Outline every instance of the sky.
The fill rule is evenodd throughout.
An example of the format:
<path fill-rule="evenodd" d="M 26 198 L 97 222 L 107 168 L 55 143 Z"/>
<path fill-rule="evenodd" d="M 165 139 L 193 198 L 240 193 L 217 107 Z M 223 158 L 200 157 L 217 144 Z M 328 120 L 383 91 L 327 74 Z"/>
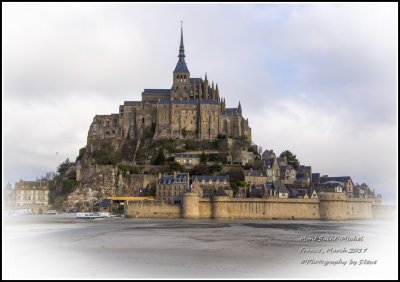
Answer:
<path fill-rule="evenodd" d="M 303 164 L 312 166 L 313 171 L 332 176 L 351 176 L 355 183 L 366 183 L 378 193 L 382 194 L 385 202 L 394 203 L 397 197 L 398 89 L 398 3 L 242 4 L 165 4 L 107 3 L 2 3 L 2 66 L 3 70 L 2 113 L 3 187 L 9 182 L 13 185 L 20 179 L 33 180 L 56 168 L 65 159 L 75 160 L 81 147 L 85 146 L 89 127 L 95 115 L 117 113 L 120 105 L 125 101 L 140 100 L 143 88 L 170 88 L 172 84 L 172 73 L 177 62 L 181 20 L 183 27 L 186 61 L 192 77 L 203 77 L 207 71 L 208 79 L 218 83 L 220 95 L 226 99 L 227 107 L 235 107 L 241 102 L 244 116 L 249 119 L 254 143 L 279 154 L 286 149 L 292 151 Z"/>

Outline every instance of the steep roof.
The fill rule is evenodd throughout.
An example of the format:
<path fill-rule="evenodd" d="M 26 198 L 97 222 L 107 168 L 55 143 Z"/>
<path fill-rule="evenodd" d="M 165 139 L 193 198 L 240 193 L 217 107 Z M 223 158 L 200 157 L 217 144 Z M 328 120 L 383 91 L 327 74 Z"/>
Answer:
<path fill-rule="evenodd" d="M 216 191 L 215 196 L 229 196 L 225 193 L 224 189 L 220 188 L 219 188 L 217 192 Z"/>
<path fill-rule="evenodd" d="M 181 37 L 179 51 L 179 56 L 178 54 L 179 59 L 174 71 L 174 73 L 179 72 L 184 72 L 188 73 L 189 71 L 186 64 L 185 59 L 185 55 L 183 39 L 183 29 L 181 26 Z"/>
<path fill-rule="evenodd" d="M 289 192 L 286 187 L 283 183 L 278 181 L 274 181 L 273 184 L 273 185 L 275 189 L 278 193 L 289 193 Z"/>
<path fill-rule="evenodd" d="M 192 105 L 200 104 L 213 104 L 217 105 L 218 103 L 218 101 L 214 100 L 178 100 L 162 100 L 161 99 L 160 104 L 194 104 Z"/>
<path fill-rule="evenodd" d="M 351 177 L 349 176 L 342 176 L 338 177 L 328 177 L 328 181 L 330 180 L 342 182 L 347 182 L 348 180 L 352 181 Z"/>
<path fill-rule="evenodd" d="M 203 84 L 203 79 L 201 78 L 189 78 L 190 85 L 191 84 L 197 83 L 195 84 L 199 85 L 197 84 Z"/>
<path fill-rule="evenodd" d="M 189 181 L 189 174 L 187 173 L 178 173 L 175 179 L 173 175 L 166 175 L 161 177 L 158 181 L 159 184 L 165 184 L 184 183 L 188 183 Z"/>
<path fill-rule="evenodd" d="M 169 95 L 171 91 L 170 89 L 144 89 L 144 92 L 143 90 L 142 95 Z"/>
<path fill-rule="evenodd" d="M 175 157 L 180 158 L 199 158 L 199 155 L 197 154 L 181 153 L 177 153 L 176 155 L 175 153 Z"/>
<path fill-rule="evenodd" d="M 219 180 L 221 182 L 225 181 L 229 181 L 229 176 L 227 175 L 212 176 L 202 175 L 195 175 L 193 176 L 192 177 L 193 181 L 197 180 L 197 181 L 201 182 L 203 180 L 207 182 L 210 180 L 213 182 L 215 182 Z"/>

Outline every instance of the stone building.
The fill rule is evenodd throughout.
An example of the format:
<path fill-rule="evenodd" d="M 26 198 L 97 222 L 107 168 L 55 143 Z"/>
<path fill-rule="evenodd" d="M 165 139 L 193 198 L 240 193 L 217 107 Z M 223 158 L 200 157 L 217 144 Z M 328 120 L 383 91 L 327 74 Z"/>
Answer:
<path fill-rule="evenodd" d="M 181 203 L 182 201 L 183 194 L 189 190 L 189 173 L 178 173 L 174 172 L 174 175 L 165 175 L 160 178 L 157 183 L 156 190 L 156 200 L 161 200 L 172 204 L 177 203 Z"/>
<path fill-rule="evenodd" d="M 14 210 L 15 206 L 15 190 L 13 190 L 10 183 L 9 182 L 6 186 L 6 187 L 4 190 L 4 208 L 9 211 Z"/>
<path fill-rule="evenodd" d="M 21 180 L 15 184 L 15 210 L 22 209 L 30 209 L 33 213 L 37 214 L 41 214 L 46 212 L 48 208 L 49 195 L 49 189 L 47 181 L 25 181 Z"/>
<path fill-rule="evenodd" d="M 184 153 L 177 153 L 179 154 L 175 154 L 174 161 L 186 167 L 193 167 L 199 164 L 200 162 L 200 156 L 196 154 Z"/>
<path fill-rule="evenodd" d="M 243 151 L 239 151 L 236 155 L 232 157 L 232 162 L 235 164 L 239 164 L 243 166 L 244 166 L 247 164 L 254 164 L 255 156 L 253 152 Z"/>
<path fill-rule="evenodd" d="M 354 184 L 350 176 L 331 177 L 325 175 L 319 178 L 320 185 L 329 181 L 341 182 L 344 192 L 346 192 L 347 196 L 352 197 L 353 197 Z"/>
<path fill-rule="evenodd" d="M 270 182 L 276 181 L 280 179 L 280 168 L 276 157 L 271 158 L 263 159 L 262 160 L 262 171 L 267 177 L 267 181 Z"/>
<path fill-rule="evenodd" d="M 251 143 L 251 129 L 248 122 L 242 115 L 242 108 L 240 102 L 236 108 L 226 108 L 225 99 L 220 96 L 218 84 L 209 81 L 206 74 L 204 78 L 192 77 L 186 64 L 182 29 L 181 34 L 178 61 L 172 75 L 172 86 L 167 89 L 144 89 L 141 101 L 126 101 L 119 108 L 119 114 L 103 115 L 96 115 L 90 127 L 88 137 L 88 151 L 93 152 L 93 140 L 106 139 L 118 140 L 139 138 L 143 136 L 156 139 L 163 138 L 170 138 L 208 140 L 216 139 L 218 135 L 234 138 L 243 138 Z"/>
<path fill-rule="evenodd" d="M 266 150 L 262 153 L 261 158 L 264 159 L 271 159 L 276 158 L 276 154 L 272 151 L 274 150 Z"/>
<path fill-rule="evenodd" d="M 203 194 L 204 197 L 210 197 L 214 196 L 219 189 L 226 190 L 228 190 L 226 192 L 229 196 L 233 196 L 230 186 L 229 181 L 229 176 L 225 175 L 216 176 L 198 175 L 194 175 L 193 177 L 192 175 L 192 180 L 195 185 L 201 187 Z"/>
<path fill-rule="evenodd" d="M 279 199 L 280 198 L 288 198 L 289 196 L 289 192 L 284 184 L 285 183 L 279 182 L 281 181 L 277 181 L 272 183 L 277 193 Z"/>
<path fill-rule="evenodd" d="M 325 192 L 338 193 L 342 193 L 344 189 L 344 186 L 343 182 L 333 181 L 332 180 L 330 181 L 324 182 L 317 186 L 316 187 L 317 192 Z"/>
<path fill-rule="evenodd" d="M 296 171 L 296 175 L 297 181 L 299 181 L 303 182 L 307 185 L 309 186 L 311 185 L 312 177 L 312 170 L 311 166 L 300 165 L 297 169 Z"/>
<path fill-rule="evenodd" d="M 261 171 L 245 170 L 244 172 L 246 185 L 260 185 L 264 184 L 269 181 L 268 180 L 267 176 L 262 173 Z"/>
<path fill-rule="evenodd" d="M 278 167 L 280 167 L 280 179 L 286 184 L 291 184 L 295 182 L 296 180 L 296 171 L 292 165 L 283 165 Z"/>

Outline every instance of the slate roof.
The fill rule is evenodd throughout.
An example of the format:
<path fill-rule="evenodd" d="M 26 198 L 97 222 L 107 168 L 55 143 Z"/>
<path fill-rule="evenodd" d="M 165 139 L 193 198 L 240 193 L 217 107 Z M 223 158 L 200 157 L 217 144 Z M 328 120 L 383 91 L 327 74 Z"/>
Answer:
<path fill-rule="evenodd" d="M 275 189 L 278 193 L 289 193 L 289 192 L 286 187 L 282 182 L 275 181 L 274 180 L 273 185 Z"/>
<path fill-rule="evenodd" d="M 142 102 L 140 101 L 124 101 L 124 106 L 130 106 L 141 105 Z"/>
<path fill-rule="evenodd" d="M 174 157 L 181 158 L 199 158 L 199 155 L 195 154 L 187 154 L 183 153 L 179 153 L 174 155 L 176 156 Z"/>
<path fill-rule="evenodd" d="M 143 90 L 142 95 L 169 95 L 171 91 L 170 89 L 144 89 L 144 92 Z"/>
<path fill-rule="evenodd" d="M 312 173 L 312 181 L 315 181 L 319 179 L 320 177 L 320 173 Z"/>
<path fill-rule="evenodd" d="M 349 176 L 343 176 L 339 177 L 328 177 L 328 182 L 329 180 L 342 182 L 346 183 L 349 180 L 351 180 L 351 177 Z"/>
<path fill-rule="evenodd" d="M 191 84 L 195 84 L 193 83 L 199 84 L 203 84 L 203 79 L 201 78 L 189 78 L 190 85 Z"/>
<path fill-rule="evenodd" d="M 219 104 L 218 101 L 214 100 L 178 100 L 162 100 L 161 99 L 160 104 L 191 104 L 195 105 L 200 104 L 215 104 L 215 105 Z"/>
<path fill-rule="evenodd" d="M 245 198 L 246 196 L 244 192 L 242 187 L 239 187 L 238 191 L 235 195 L 235 198 Z"/>
<path fill-rule="evenodd" d="M 261 176 L 265 177 L 265 175 L 261 172 L 256 170 L 250 171 L 245 170 L 244 173 L 245 171 L 245 176 Z"/>
<path fill-rule="evenodd" d="M 183 183 L 189 183 L 189 174 L 187 173 L 178 173 L 175 179 L 173 175 L 166 175 L 161 177 L 158 181 L 159 184 L 166 184 Z"/>
<path fill-rule="evenodd" d="M 300 179 L 298 178 L 304 178 L 305 176 L 305 174 L 303 173 L 296 173 L 296 178 Z"/>
<path fill-rule="evenodd" d="M 215 196 L 229 196 L 225 193 L 224 189 L 220 189 L 222 188 L 218 189 L 218 190 L 215 194 Z"/>
<path fill-rule="evenodd" d="M 221 182 L 223 182 L 225 179 L 228 183 L 229 181 L 229 177 L 228 175 L 212 176 L 203 175 L 197 176 L 199 175 L 196 175 L 192 176 L 192 178 L 193 181 L 198 180 L 196 181 L 202 182 L 203 178 L 207 183 L 210 179 L 212 182 L 216 182 L 218 179 Z"/>
<path fill-rule="evenodd" d="M 184 57 L 179 57 L 179 59 L 176 66 L 174 70 L 174 73 L 179 72 L 189 72 L 188 68 L 187 67 L 186 63 L 184 59 Z"/>
<path fill-rule="evenodd" d="M 100 204 L 100 207 L 106 208 L 110 206 L 111 200 L 109 199 L 103 199 Z"/>
<path fill-rule="evenodd" d="M 266 158 L 268 159 L 263 159 L 264 164 L 267 166 L 271 166 L 271 168 L 274 162 L 274 158 Z"/>
<path fill-rule="evenodd" d="M 249 195 L 250 198 L 260 198 L 264 196 L 264 191 L 266 190 L 262 187 L 264 186 L 252 186 Z"/>
<path fill-rule="evenodd" d="M 234 115 L 236 114 L 237 116 L 238 112 L 237 108 L 226 108 L 225 110 L 225 114 L 230 115 Z"/>

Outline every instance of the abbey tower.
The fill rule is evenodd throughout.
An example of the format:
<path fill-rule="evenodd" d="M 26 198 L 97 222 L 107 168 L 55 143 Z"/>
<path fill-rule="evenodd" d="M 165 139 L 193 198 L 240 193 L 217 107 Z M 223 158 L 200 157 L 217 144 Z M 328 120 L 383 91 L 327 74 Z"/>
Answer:
<path fill-rule="evenodd" d="M 248 124 L 248 120 L 243 117 L 240 101 L 237 108 L 225 108 L 225 99 L 220 97 L 218 84 L 210 83 L 206 74 L 204 80 L 200 78 L 192 78 L 185 61 L 185 53 L 182 26 L 181 31 L 178 61 L 173 73 L 172 87 L 168 89 L 144 89 L 141 101 L 125 101 L 123 105 L 120 105 L 118 114 L 104 115 L 96 115 L 90 127 L 88 138 L 88 145 L 94 140 L 111 138 L 116 140 L 129 139 L 138 139 L 143 137 L 157 139 L 164 138 L 210 140 L 216 139 L 218 135 L 234 138 L 244 138 L 251 143 L 251 129 Z"/>

